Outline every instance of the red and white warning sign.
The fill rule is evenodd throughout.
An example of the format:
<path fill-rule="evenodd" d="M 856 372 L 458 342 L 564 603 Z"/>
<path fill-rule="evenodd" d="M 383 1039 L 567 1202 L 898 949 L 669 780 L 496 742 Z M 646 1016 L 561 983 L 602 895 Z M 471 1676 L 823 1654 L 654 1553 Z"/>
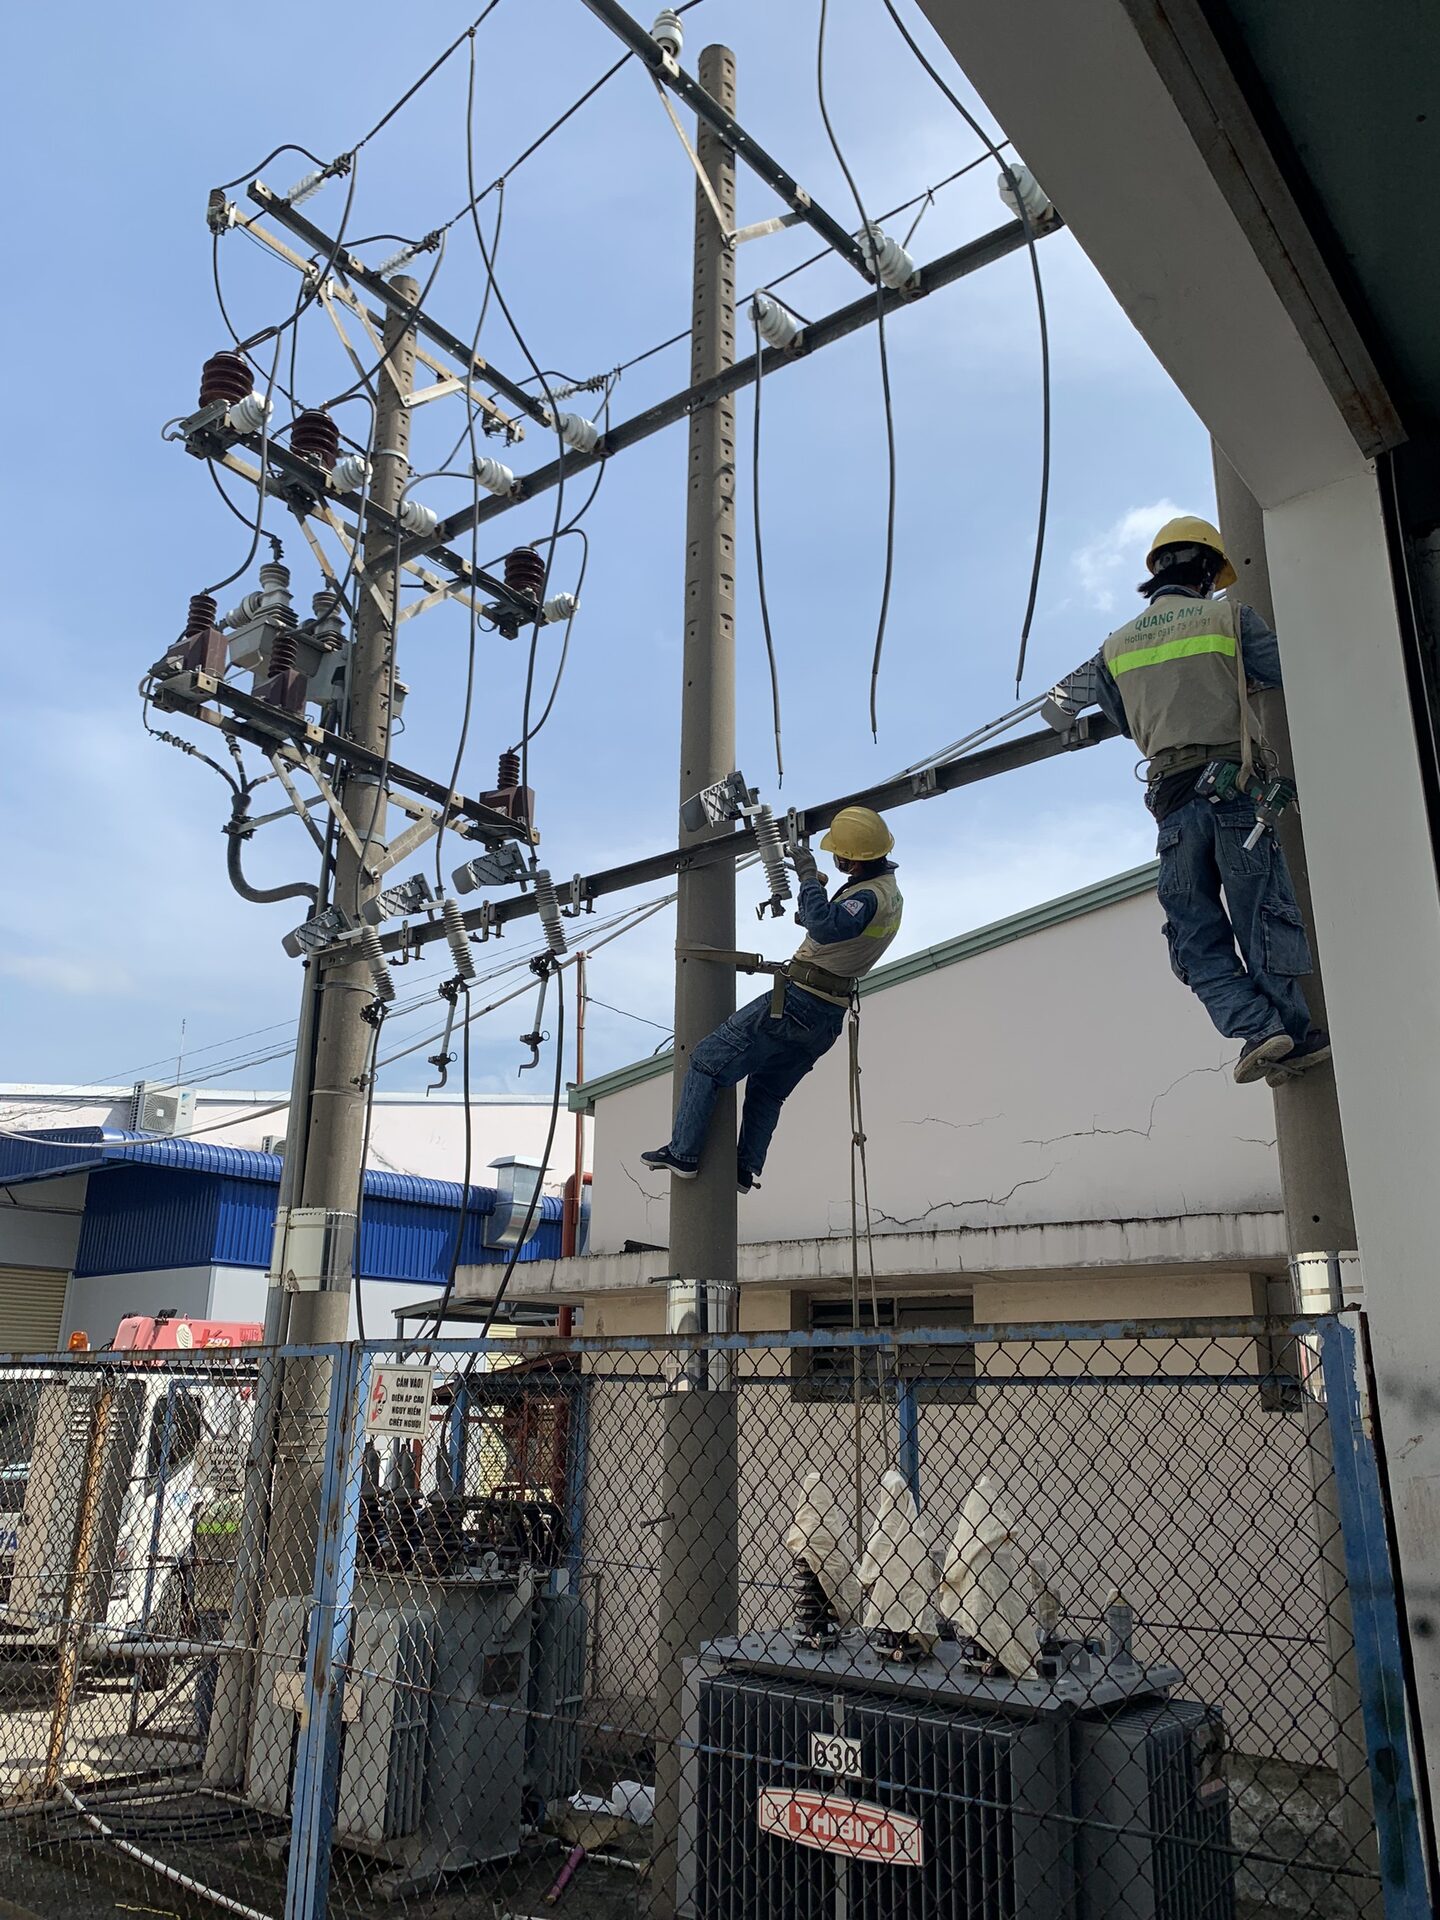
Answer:
<path fill-rule="evenodd" d="M 762 1831 L 804 1846 L 854 1859 L 916 1868 L 924 1864 L 924 1844 L 921 1823 L 912 1817 L 846 1797 L 810 1791 L 769 1788 L 761 1791 L 756 1816 Z"/>

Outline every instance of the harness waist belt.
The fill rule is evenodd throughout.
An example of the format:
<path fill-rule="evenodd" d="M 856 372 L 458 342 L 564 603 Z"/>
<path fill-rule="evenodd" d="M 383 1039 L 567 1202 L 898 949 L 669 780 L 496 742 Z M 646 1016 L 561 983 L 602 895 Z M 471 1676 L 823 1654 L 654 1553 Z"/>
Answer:
<path fill-rule="evenodd" d="M 798 959 L 789 963 L 788 974 L 793 983 L 820 998 L 848 1007 L 858 984 L 856 979 L 836 974 L 812 962 Z"/>

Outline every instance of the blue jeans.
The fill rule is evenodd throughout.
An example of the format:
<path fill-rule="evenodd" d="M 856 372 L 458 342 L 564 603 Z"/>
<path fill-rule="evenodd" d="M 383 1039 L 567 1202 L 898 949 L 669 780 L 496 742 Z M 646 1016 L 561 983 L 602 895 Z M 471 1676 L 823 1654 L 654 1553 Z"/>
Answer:
<path fill-rule="evenodd" d="M 1243 844 L 1257 821 L 1254 806 L 1244 799 L 1217 805 L 1195 798 L 1168 815 L 1159 825 L 1157 851 L 1161 860 L 1157 895 L 1166 915 L 1164 931 L 1174 972 L 1199 997 L 1220 1033 L 1247 1041 L 1284 1029 L 1299 1044 L 1311 1030 L 1309 1011 L 1298 981 L 1314 964 L 1282 850 L 1269 831 L 1248 851 Z"/>
<path fill-rule="evenodd" d="M 768 992 L 737 1011 L 694 1049 L 676 1110 L 670 1146 L 675 1157 L 694 1164 L 699 1161 L 719 1092 L 747 1080 L 736 1165 L 757 1176 L 762 1170 L 784 1101 L 840 1035 L 846 1011 L 787 983 L 782 1015 L 772 1020 Z"/>

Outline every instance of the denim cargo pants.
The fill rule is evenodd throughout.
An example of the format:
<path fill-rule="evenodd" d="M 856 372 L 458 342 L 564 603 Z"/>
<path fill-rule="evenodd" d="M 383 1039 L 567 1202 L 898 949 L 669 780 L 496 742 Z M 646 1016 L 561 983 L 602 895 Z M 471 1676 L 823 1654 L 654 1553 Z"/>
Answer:
<path fill-rule="evenodd" d="M 1249 1041 L 1283 1028 L 1299 1044 L 1311 1029 L 1310 1014 L 1298 979 L 1313 969 L 1310 948 L 1285 859 L 1273 834 L 1267 831 L 1252 849 L 1243 844 L 1257 823 L 1254 805 L 1236 798 L 1217 806 L 1197 797 L 1172 812 L 1159 824 L 1157 848 L 1161 865 L 1157 893 L 1166 916 L 1165 933 L 1174 973 L 1200 998 L 1221 1034 Z"/>

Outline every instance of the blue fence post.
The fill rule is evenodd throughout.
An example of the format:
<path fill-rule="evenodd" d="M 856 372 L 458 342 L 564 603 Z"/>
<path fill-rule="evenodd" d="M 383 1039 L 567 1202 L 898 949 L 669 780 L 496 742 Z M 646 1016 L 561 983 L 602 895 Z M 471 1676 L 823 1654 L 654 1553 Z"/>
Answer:
<path fill-rule="evenodd" d="M 902 1377 L 897 1384 L 896 1408 L 898 1424 L 897 1459 L 898 1470 L 905 1479 L 918 1503 L 920 1499 L 920 1444 L 918 1400 L 914 1381 Z"/>
<path fill-rule="evenodd" d="M 291 1825 L 284 1920 L 323 1920 L 327 1910 L 333 1833 L 338 1800 L 345 1661 L 351 1625 L 350 1614 L 356 1570 L 370 1356 L 354 1345 L 333 1350 L 314 1582 L 306 1646 L 304 1703 L 293 1778 Z"/>
<path fill-rule="evenodd" d="M 1393 1577 L 1378 1461 L 1371 1431 L 1373 1417 L 1358 1321 L 1333 1315 L 1318 1322 L 1321 1365 L 1354 1634 L 1357 1671 L 1377 1833 L 1382 1895 L 1386 1920 L 1433 1920 L 1413 1770 L 1402 1656 L 1400 1612 Z"/>
<path fill-rule="evenodd" d="M 570 1593 L 579 1594 L 583 1561 L 583 1538 L 588 1460 L 590 1407 L 588 1383 L 583 1373 L 577 1371 L 572 1384 L 563 1389 L 568 1396 L 567 1419 L 567 1454 L 566 1519 L 568 1542 L 567 1559 Z"/>

